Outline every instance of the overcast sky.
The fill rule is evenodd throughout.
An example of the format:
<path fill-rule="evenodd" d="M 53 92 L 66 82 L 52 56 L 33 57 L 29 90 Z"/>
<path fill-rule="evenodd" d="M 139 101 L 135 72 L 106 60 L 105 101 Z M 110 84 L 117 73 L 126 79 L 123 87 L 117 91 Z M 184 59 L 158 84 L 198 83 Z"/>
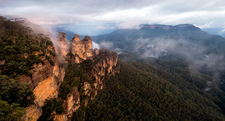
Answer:
<path fill-rule="evenodd" d="M 193 24 L 201 28 L 221 28 L 225 29 L 225 0 L 0 0 L 0 14 L 4 16 L 8 15 L 22 17 L 26 18 L 35 23 L 45 25 L 71 25 L 69 29 L 76 29 L 76 27 L 87 26 L 91 26 L 92 29 L 101 30 L 107 29 L 124 28 L 134 28 L 141 24 L 166 24 L 173 25 L 186 23 Z"/>

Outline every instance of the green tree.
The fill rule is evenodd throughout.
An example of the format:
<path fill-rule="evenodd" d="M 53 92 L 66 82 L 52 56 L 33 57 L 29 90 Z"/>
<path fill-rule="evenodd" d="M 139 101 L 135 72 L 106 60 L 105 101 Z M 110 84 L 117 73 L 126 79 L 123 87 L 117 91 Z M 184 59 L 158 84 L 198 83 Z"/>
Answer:
<path fill-rule="evenodd" d="M 23 116 L 25 112 L 25 108 L 21 107 L 19 107 L 19 104 L 14 103 L 10 105 L 8 102 L 1 100 L 0 101 L 0 108 L 1 106 L 0 111 L 0 120 L 3 121 L 14 121 L 19 120 L 21 116 Z"/>
<path fill-rule="evenodd" d="M 0 99 L 6 101 L 10 104 L 15 103 L 20 104 L 20 106 L 25 107 L 26 107 L 31 104 L 33 104 L 33 101 L 35 97 L 32 90 L 28 87 L 28 84 L 24 82 L 20 83 L 17 81 L 9 77 L 4 75 L 0 75 Z"/>

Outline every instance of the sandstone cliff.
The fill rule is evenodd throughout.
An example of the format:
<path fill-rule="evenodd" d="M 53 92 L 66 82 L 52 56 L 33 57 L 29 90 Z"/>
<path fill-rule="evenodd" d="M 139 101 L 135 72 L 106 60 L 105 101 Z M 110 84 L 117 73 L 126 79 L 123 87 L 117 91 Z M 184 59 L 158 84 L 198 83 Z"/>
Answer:
<path fill-rule="evenodd" d="M 10 105 L 15 104 L 19 107 L 18 114 L 13 112 L 7 112 L 7 107 L 5 110 L 4 115 L 10 115 L 10 117 L 27 121 L 46 120 L 71 120 L 75 112 L 82 108 L 82 109 L 87 106 L 89 101 L 93 100 L 97 94 L 99 90 L 103 89 L 105 83 L 107 79 L 119 72 L 119 67 L 117 64 L 117 53 L 107 51 L 103 49 L 99 50 L 92 50 L 92 40 L 88 35 L 81 40 L 77 34 L 75 34 L 73 39 L 68 44 L 66 37 L 66 33 L 60 32 L 55 41 L 51 41 L 50 37 L 40 33 L 34 32 L 31 28 L 21 25 L 21 21 L 11 21 L 0 17 L 0 22 L 5 24 L 0 24 L 0 28 L 4 28 L 0 32 L 1 39 L 0 60 L 0 73 L 1 95 L 0 101 Z M 25 115 L 22 114 L 25 110 Z"/>
<path fill-rule="evenodd" d="M 33 65 L 33 69 L 29 70 L 32 74 L 31 76 L 27 76 L 23 75 L 18 78 L 19 81 L 24 82 L 28 82 L 33 90 L 33 92 L 35 96 L 34 105 L 32 105 L 26 108 L 26 113 L 22 118 L 22 120 L 26 120 L 26 121 L 30 120 L 35 121 L 41 116 L 42 112 L 42 106 L 43 106 L 46 99 L 57 98 L 58 96 L 58 91 L 60 84 L 63 80 L 65 73 L 64 67 L 60 67 L 60 63 L 59 63 L 57 55 L 56 56 L 51 55 L 51 52 L 55 53 L 55 49 L 53 45 L 49 45 L 46 50 L 37 52 L 34 52 L 35 55 L 39 55 L 43 62 L 44 63 L 38 63 Z M 44 53 L 46 54 L 44 57 Z"/>
<path fill-rule="evenodd" d="M 75 34 L 73 39 L 71 40 L 70 44 L 71 44 L 70 46 L 71 52 L 74 56 L 74 58 L 73 58 L 75 63 L 79 63 L 93 56 L 92 43 L 92 39 L 88 36 L 84 36 L 86 37 L 82 40 L 80 40 L 79 36 L 76 34 Z"/>
<path fill-rule="evenodd" d="M 70 44 L 71 46 L 70 51 L 67 57 L 67 61 L 68 60 L 73 64 L 78 65 L 77 69 L 78 68 L 82 68 L 83 72 L 87 74 L 87 79 L 83 80 L 82 78 L 78 77 L 79 83 L 79 85 L 73 87 L 72 91 L 68 94 L 67 95 L 64 103 L 64 107 L 66 111 L 64 114 L 55 115 L 54 120 L 59 120 L 63 118 L 61 117 L 67 117 L 68 120 L 72 118 L 74 112 L 78 110 L 81 107 L 85 107 L 87 106 L 89 101 L 93 100 L 96 96 L 99 90 L 103 89 L 106 80 L 112 76 L 115 76 L 116 73 L 119 73 L 120 68 L 117 62 L 118 55 L 114 52 L 110 52 L 104 49 L 100 49 L 100 50 L 97 49 L 93 50 L 92 47 L 92 42 L 91 38 L 87 36 L 82 40 L 81 41 L 79 37 L 76 33 L 73 39 L 72 39 Z"/>
<path fill-rule="evenodd" d="M 28 106 L 26 110 L 26 114 L 23 116 L 22 120 L 30 120 L 35 121 L 46 112 L 42 108 L 46 105 L 45 101 L 49 100 L 54 98 L 59 100 L 63 100 L 63 113 L 52 112 L 51 115 L 52 119 L 56 121 L 61 121 L 70 120 L 72 117 L 74 112 L 78 110 L 81 107 L 86 107 L 89 101 L 93 100 L 96 96 L 99 90 L 103 89 L 105 83 L 107 79 L 119 72 L 120 68 L 117 62 L 117 54 L 114 52 L 110 52 L 104 49 L 96 50 L 98 49 L 92 50 L 92 39 L 87 35 L 82 41 L 76 33 L 73 38 L 70 42 L 70 44 L 67 42 L 65 33 L 59 33 L 56 44 L 55 48 L 50 46 L 47 48 L 51 51 L 58 53 L 55 57 L 51 57 L 56 64 L 52 65 L 47 61 L 45 57 L 42 58 L 45 63 L 44 65 L 40 63 L 33 65 L 34 69 L 31 70 L 33 76 L 29 77 L 23 76 L 19 80 L 28 82 L 32 85 L 33 91 L 36 97 L 35 100 L 35 105 Z M 77 81 L 75 85 L 70 85 L 71 87 L 67 89 L 64 85 L 69 81 L 68 84 L 75 80 L 66 80 L 64 75 L 68 75 L 69 71 L 68 63 L 76 66 L 71 70 L 80 68 L 82 75 L 86 76 L 78 77 L 75 72 L 74 79 Z M 71 90 L 65 94 L 60 92 L 60 90 Z M 60 93 L 65 95 L 63 97 L 58 95 Z M 37 55 L 42 53 L 41 51 L 36 53 Z M 64 58 L 64 61 L 59 59 Z M 56 47 L 59 50 L 55 50 Z M 46 54 L 50 55 L 49 53 Z"/>
<path fill-rule="evenodd" d="M 39 56 L 42 62 L 38 63 L 36 63 L 33 65 L 33 69 L 29 70 L 31 71 L 29 72 L 33 74 L 30 76 L 23 75 L 18 78 L 19 81 L 21 82 L 25 82 L 29 83 L 32 87 L 30 88 L 34 89 L 41 81 L 46 79 L 53 74 L 53 71 L 54 65 L 56 61 L 56 57 L 50 53 L 55 53 L 54 47 L 51 45 L 49 45 L 46 49 L 42 51 L 43 50 L 32 52 L 31 54 L 25 53 L 24 56 L 26 58 L 30 56 L 31 55 Z M 54 63 L 49 63 L 52 62 Z"/>

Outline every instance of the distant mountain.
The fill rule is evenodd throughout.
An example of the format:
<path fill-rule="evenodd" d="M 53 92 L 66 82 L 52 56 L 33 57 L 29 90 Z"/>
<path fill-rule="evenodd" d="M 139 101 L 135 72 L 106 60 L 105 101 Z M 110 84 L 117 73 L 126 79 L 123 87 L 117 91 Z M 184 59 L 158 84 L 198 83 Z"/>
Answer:
<path fill-rule="evenodd" d="M 184 40 L 188 42 L 191 42 L 200 46 L 209 47 L 210 45 L 210 49 L 224 49 L 225 43 L 225 38 L 222 37 L 218 35 L 213 35 L 206 33 L 208 32 L 203 31 L 199 28 L 189 24 L 183 24 L 174 26 L 166 25 L 157 25 L 159 24 L 154 25 L 142 24 L 144 25 L 140 25 L 140 29 L 120 29 L 113 32 L 109 34 L 103 35 L 101 35 L 94 37 L 94 40 L 99 43 L 104 42 L 109 42 L 113 43 L 114 47 L 120 49 L 129 51 L 129 49 L 133 49 L 137 42 L 142 41 L 139 39 L 149 39 L 148 43 L 149 42 L 151 42 L 156 39 L 164 40 L 166 41 L 170 39 L 178 41 L 180 40 Z"/>
<path fill-rule="evenodd" d="M 127 62 L 139 62 L 152 65 L 152 66 L 157 67 L 164 70 L 170 71 L 173 73 L 192 74 L 190 75 L 202 74 L 211 78 L 208 82 L 196 81 L 192 81 L 192 83 L 196 83 L 196 86 L 203 85 L 208 85 L 209 87 L 205 87 L 203 90 L 210 93 L 215 92 L 210 88 L 212 85 L 217 85 L 219 90 L 223 90 L 223 94 L 225 91 L 225 51 L 225 38 L 217 35 L 210 34 L 204 31 L 199 28 L 189 24 L 183 24 L 174 26 L 166 25 L 154 25 L 142 24 L 139 29 L 120 29 L 113 32 L 109 34 L 105 35 L 95 36 L 93 40 L 97 42 L 102 47 L 109 49 L 114 50 L 120 53 L 119 59 L 123 60 Z M 220 103 L 221 107 L 225 112 L 224 103 Z M 224 100 L 224 96 L 218 96 L 218 94 L 215 94 L 223 100 Z M 185 68 L 187 68 L 187 70 L 183 72 L 179 71 Z M 180 63 L 184 63 L 181 66 Z"/>
<path fill-rule="evenodd" d="M 53 30 L 58 33 L 62 32 L 66 33 L 66 37 L 68 42 L 73 38 L 74 38 L 74 35 L 78 33 L 76 33 L 66 29 L 63 27 L 54 27 Z M 83 38 L 87 35 L 79 35 L 80 38 Z"/>
<path fill-rule="evenodd" d="M 174 26 L 168 25 L 157 25 L 159 24 L 152 25 L 144 24 L 140 25 L 140 29 L 120 29 L 106 35 L 101 35 L 92 38 L 95 42 L 99 43 L 100 46 L 105 48 L 114 50 L 120 53 L 129 53 L 138 57 L 143 58 L 153 57 L 158 58 L 179 60 L 186 61 L 192 64 L 196 67 L 200 68 L 200 67 L 204 66 L 212 68 L 225 68 L 225 64 L 223 60 L 225 59 L 225 38 L 218 35 L 213 35 L 203 31 L 199 28 L 189 24 L 182 24 Z"/>
<path fill-rule="evenodd" d="M 211 34 L 212 34 L 221 35 L 219 36 L 225 37 L 225 28 L 204 28 L 203 30 Z"/>
<path fill-rule="evenodd" d="M 152 25 L 146 24 L 141 24 L 140 27 L 142 29 L 150 29 L 154 30 L 154 29 L 169 30 L 181 30 L 186 29 L 195 30 L 193 29 L 198 30 L 200 29 L 194 26 L 195 25 L 187 24 L 182 24 L 174 26 L 170 25 L 164 25 L 156 24 Z"/>

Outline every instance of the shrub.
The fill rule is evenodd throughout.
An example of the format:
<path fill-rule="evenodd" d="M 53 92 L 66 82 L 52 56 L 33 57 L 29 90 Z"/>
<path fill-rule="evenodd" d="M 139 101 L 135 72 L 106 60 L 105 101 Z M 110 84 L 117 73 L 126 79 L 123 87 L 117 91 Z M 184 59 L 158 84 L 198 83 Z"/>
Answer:
<path fill-rule="evenodd" d="M 20 83 L 17 81 L 7 76 L 1 75 L 0 76 L 0 99 L 6 101 L 10 104 L 16 103 L 21 105 L 19 106 L 25 107 L 29 106 L 31 103 L 32 105 L 35 98 L 35 97 L 32 90 L 28 87 L 28 84 L 24 82 Z"/>
<path fill-rule="evenodd" d="M 56 114 L 62 114 L 64 111 L 63 104 L 63 100 L 58 99 L 54 98 L 55 99 L 47 100 L 46 99 L 45 104 L 42 108 L 43 112 L 41 116 L 38 120 L 39 121 L 53 120 L 54 115 L 51 114 L 54 112 L 56 112 Z"/>
<path fill-rule="evenodd" d="M 8 102 L 1 100 L 0 101 L 0 108 L 1 106 L 0 115 L 0 120 L 3 121 L 18 121 L 20 118 L 21 117 L 23 116 L 25 112 L 25 108 L 21 107 L 19 107 L 19 104 L 14 103 L 10 105 Z"/>

